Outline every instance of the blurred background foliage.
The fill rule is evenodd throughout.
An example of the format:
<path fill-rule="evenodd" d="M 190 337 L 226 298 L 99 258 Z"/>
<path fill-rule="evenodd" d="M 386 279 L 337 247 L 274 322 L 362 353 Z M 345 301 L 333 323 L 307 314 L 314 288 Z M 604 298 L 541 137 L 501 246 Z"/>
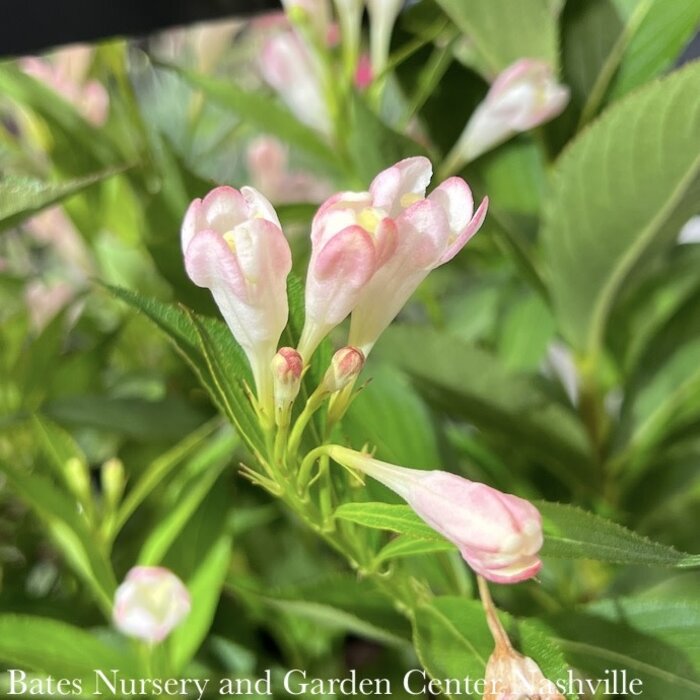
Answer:
<path fill-rule="evenodd" d="M 364 676 L 395 677 L 422 662 L 435 677 L 464 676 L 471 635 L 479 635 L 484 622 L 463 598 L 474 597 L 472 576 L 454 551 L 401 558 L 425 603 L 409 624 L 371 579 L 360 579 L 288 510 L 235 473 L 249 456 L 182 356 L 148 318 L 109 292 L 106 283 L 216 317 L 210 296 L 190 283 L 183 270 L 178 231 L 187 204 L 217 183 L 254 184 L 273 200 L 295 253 L 295 275 L 304 278 L 311 215 L 326 192 L 366 186 L 373 175 L 406 154 L 427 153 L 438 167 L 497 73 L 521 56 L 546 58 L 573 92 L 569 107 L 555 121 L 511 140 L 467 166 L 461 175 L 492 204 L 483 230 L 452 263 L 434 272 L 377 347 L 363 375 L 370 380 L 342 425 L 343 438 L 358 449 L 368 442 L 380 458 L 409 466 L 445 468 L 531 499 L 574 504 L 678 550 L 696 552 L 700 519 L 700 247 L 697 243 L 700 69 L 695 65 L 673 68 L 700 21 L 698 0 L 420 0 L 399 16 L 382 98 L 369 89 L 348 91 L 342 141 L 331 144 L 287 110 L 260 77 L 257 57 L 280 16 L 171 30 L 141 40 L 103 42 L 79 55 L 81 88 L 95 80 L 109 96 L 103 122 L 80 96 L 62 94 L 15 60 L 0 66 L 0 662 L 65 677 L 101 662 L 135 669 L 134 650 L 108 628 L 111 590 L 135 562 L 169 566 L 190 586 L 194 612 L 168 643 L 167 671 L 177 674 L 250 677 L 300 667 L 319 677 L 337 677 L 354 667 Z M 622 666 L 645 680 L 645 698 L 695 698 L 700 690 L 700 578 L 693 571 L 546 557 L 540 582 L 495 589 L 496 601 L 522 620 L 521 638 L 545 634 L 584 675 Z M 254 148 L 259 137 L 273 138 L 278 170 L 256 165 Z M 292 175 L 305 183 L 288 197 Z"/>

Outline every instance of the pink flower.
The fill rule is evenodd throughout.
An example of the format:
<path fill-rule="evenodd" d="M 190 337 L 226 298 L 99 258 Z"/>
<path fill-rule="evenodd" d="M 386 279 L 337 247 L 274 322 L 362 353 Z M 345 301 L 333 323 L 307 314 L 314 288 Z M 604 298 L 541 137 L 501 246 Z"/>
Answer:
<path fill-rule="evenodd" d="M 320 69 L 305 45 L 293 31 L 284 31 L 275 34 L 266 41 L 262 51 L 260 65 L 263 77 L 277 93 L 294 115 L 302 122 L 325 135 L 331 135 L 332 126 L 321 82 Z"/>
<path fill-rule="evenodd" d="M 562 112 L 568 102 L 570 93 L 567 87 L 556 82 L 550 66 L 545 62 L 534 59 L 520 59 L 500 74 L 493 83 L 485 99 L 474 111 L 457 143 L 446 160 L 454 171 L 508 139 L 516 133 L 527 131 L 553 118 Z"/>
<path fill-rule="evenodd" d="M 359 470 L 379 481 L 402 497 L 425 522 L 457 546 L 464 558 L 474 571 L 489 580 L 499 583 L 515 583 L 535 576 L 542 566 L 537 554 L 543 543 L 541 517 L 537 509 L 526 500 L 444 471 L 425 471 L 405 468 L 376 460 L 367 455 L 339 446 L 332 446 L 328 452 L 330 457 L 345 466 Z"/>
<path fill-rule="evenodd" d="M 359 348 L 366 356 L 380 335 L 432 269 L 452 259 L 481 226 L 487 207 L 485 199 L 474 215 L 471 191 L 463 179 L 450 178 L 425 197 L 432 172 L 431 164 L 425 157 L 407 158 L 379 174 L 372 182 L 368 192 L 345 192 L 333 196 L 321 206 L 312 223 L 312 252 L 306 284 L 306 322 L 299 349 L 307 361 L 322 338 L 352 312 L 349 344 Z"/>
<path fill-rule="evenodd" d="M 379 174 L 370 185 L 370 195 L 374 211 L 383 213 L 394 221 L 398 233 L 396 246 L 379 266 L 376 272 L 362 290 L 352 314 L 349 343 L 360 348 L 367 355 L 380 335 L 392 321 L 430 271 L 452 259 L 481 227 L 487 211 L 488 201 L 485 197 L 475 213 L 471 191 L 466 182 L 460 178 L 452 177 L 443 182 L 426 197 L 425 193 L 432 174 L 431 164 L 425 157 L 407 158 Z"/>
<path fill-rule="evenodd" d="M 189 593 L 180 579 L 169 570 L 161 567 L 153 567 L 137 566 L 129 571 L 125 580 L 118 588 L 115 595 L 113 618 L 115 626 L 123 633 L 152 643 L 162 641 L 190 613 L 191 603 Z"/>
<path fill-rule="evenodd" d="M 213 190 L 202 200 L 194 200 L 186 212 L 181 231 L 182 246 L 187 273 L 195 284 L 210 290 L 235 338 L 245 351 L 251 364 L 261 404 L 269 407 L 272 397 L 270 365 L 288 318 L 286 279 L 291 267 L 291 253 L 272 205 L 258 191 L 244 186 L 240 191 L 223 185 Z"/>
<path fill-rule="evenodd" d="M 293 172 L 289 171 L 287 150 L 278 140 L 267 136 L 262 136 L 251 141 L 247 150 L 247 163 L 250 176 L 254 186 L 274 203 L 322 202 L 332 192 L 328 183 L 305 172 Z"/>

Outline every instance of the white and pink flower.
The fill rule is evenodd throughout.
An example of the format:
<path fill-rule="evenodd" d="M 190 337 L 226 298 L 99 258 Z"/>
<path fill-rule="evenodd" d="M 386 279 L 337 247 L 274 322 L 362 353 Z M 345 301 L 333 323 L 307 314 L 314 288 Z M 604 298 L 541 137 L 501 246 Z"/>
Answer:
<path fill-rule="evenodd" d="M 442 471 L 424 471 L 393 465 L 341 446 L 334 445 L 327 450 L 330 457 L 341 464 L 369 475 L 401 496 L 425 522 L 457 546 L 464 558 L 474 571 L 490 581 L 501 583 L 515 583 L 535 576 L 542 566 L 538 554 L 543 543 L 542 524 L 539 511 L 527 501 L 516 496 L 504 493 L 484 484 L 470 481 L 457 475 Z"/>
<path fill-rule="evenodd" d="M 524 58 L 519 60 L 506 69 L 496 78 L 484 100 L 474 111 L 457 143 L 446 160 L 450 171 L 457 171 L 464 165 L 518 133 L 527 131 L 552 119 L 563 111 L 569 100 L 570 92 L 566 86 L 557 82 L 550 65 L 541 60 Z"/>
<path fill-rule="evenodd" d="M 191 604 L 189 592 L 181 580 L 171 571 L 162 567 L 136 566 L 129 571 L 124 582 L 117 589 L 114 602 L 113 619 L 115 626 L 124 634 L 155 644 L 165 639 L 175 627 L 179 625 L 190 612 Z"/>
<path fill-rule="evenodd" d="M 485 216 L 488 204 L 485 198 L 475 213 L 471 191 L 464 180 L 454 177 L 445 181 L 426 197 L 426 190 L 432 175 L 432 166 L 425 157 L 414 157 L 403 160 L 376 176 L 367 192 L 346 192 L 335 195 L 322 205 L 312 223 L 312 254 L 307 278 L 306 297 L 306 322 L 299 349 L 307 361 L 324 336 L 352 311 L 349 344 L 358 347 L 366 356 L 376 341 L 431 270 L 452 259 L 479 229 Z"/>
<path fill-rule="evenodd" d="M 291 269 L 291 252 L 274 209 L 267 199 L 251 187 L 243 187 L 240 191 L 224 186 L 213 190 L 203 199 L 192 202 L 184 218 L 181 235 L 186 271 L 194 283 L 210 290 L 226 322 L 250 361 L 261 405 L 271 406 L 272 392 L 270 365 L 288 318 L 286 279 Z"/>

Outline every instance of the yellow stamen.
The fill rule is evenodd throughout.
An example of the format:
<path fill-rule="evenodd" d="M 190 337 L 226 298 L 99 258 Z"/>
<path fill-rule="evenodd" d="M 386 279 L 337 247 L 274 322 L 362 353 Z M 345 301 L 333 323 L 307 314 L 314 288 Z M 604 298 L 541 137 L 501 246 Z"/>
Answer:
<path fill-rule="evenodd" d="M 401 196 L 400 201 L 400 206 L 403 208 L 407 208 L 413 204 L 424 198 L 420 194 L 408 192 Z"/>

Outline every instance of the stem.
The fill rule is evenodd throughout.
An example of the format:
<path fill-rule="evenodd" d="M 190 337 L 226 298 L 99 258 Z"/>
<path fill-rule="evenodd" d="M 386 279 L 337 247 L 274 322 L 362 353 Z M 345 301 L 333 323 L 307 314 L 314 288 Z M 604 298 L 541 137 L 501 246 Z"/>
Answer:
<path fill-rule="evenodd" d="M 486 616 L 487 623 L 495 642 L 497 649 L 508 650 L 513 650 L 512 644 L 498 617 L 495 605 L 492 599 L 486 580 L 481 576 L 477 574 L 477 579 L 479 592 Z"/>
<path fill-rule="evenodd" d="M 298 453 L 303 435 L 305 429 L 313 415 L 322 404 L 328 395 L 328 392 L 318 387 L 309 398 L 302 412 L 297 419 L 292 430 L 287 447 L 287 455 L 290 460 L 295 458 Z"/>

